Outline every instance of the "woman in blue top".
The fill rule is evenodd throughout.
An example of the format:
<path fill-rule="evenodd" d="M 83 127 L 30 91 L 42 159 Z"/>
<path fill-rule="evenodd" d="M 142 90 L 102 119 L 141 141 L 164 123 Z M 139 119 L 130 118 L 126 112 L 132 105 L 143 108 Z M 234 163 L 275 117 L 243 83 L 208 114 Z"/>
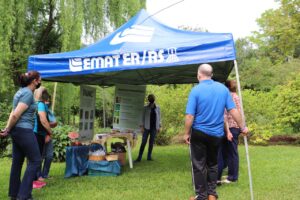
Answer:
<path fill-rule="evenodd" d="M 45 87 L 41 87 L 35 91 L 35 95 L 34 95 L 37 102 L 37 111 L 35 117 L 34 131 L 39 147 L 41 157 L 42 156 L 44 149 L 45 143 L 48 143 L 51 135 L 52 133 L 48 118 L 48 107 L 45 103 L 47 102 L 49 98 L 49 94 Z M 41 168 L 39 168 L 37 175 L 37 180 L 39 181 L 43 181 L 42 175 L 41 172 Z M 40 182 L 34 182 L 33 188 L 37 187 L 39 187 Z M 45 183 L 42 184 L 45 185 Z"/>
<path fill-rule="evenodd" d="M 11 200 L 18 199 L 22 200 L 27 199 L 32 199 L 32 185 L 41 161 L 41 156 L 39 152 L 38 144 L 35 136 L 33 132 L 34 116 L 36 109 L 36 105 L 33 96 L 33 91 L 41 86 L 41 81 L 40 74 L 35 71 L 29 71 L 19 77 L 21 87 L 14 96 L 13 101 L 13 110 L 10 115 L 6 127 L 2 133 L 4 135 L 10 134 L 12 139 L 12 162 L 9 187 L 9 195 Z M 22 180 L 20 179 L 22 167 L 25 157 L 27 158 L 27 167 Z"/>

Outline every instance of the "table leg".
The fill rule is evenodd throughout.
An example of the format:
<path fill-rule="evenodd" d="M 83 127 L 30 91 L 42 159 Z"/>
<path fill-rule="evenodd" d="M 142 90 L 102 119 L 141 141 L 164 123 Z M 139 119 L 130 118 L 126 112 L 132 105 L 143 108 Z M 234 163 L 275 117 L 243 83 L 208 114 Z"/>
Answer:
<path fill-rule="evenodd" d="M 133 168 L 133 164 L 131 151 L 131 147 L 129 139 L 127 139 L 127 143 L 128 153 L 129 163 L 131 170 Z"/>

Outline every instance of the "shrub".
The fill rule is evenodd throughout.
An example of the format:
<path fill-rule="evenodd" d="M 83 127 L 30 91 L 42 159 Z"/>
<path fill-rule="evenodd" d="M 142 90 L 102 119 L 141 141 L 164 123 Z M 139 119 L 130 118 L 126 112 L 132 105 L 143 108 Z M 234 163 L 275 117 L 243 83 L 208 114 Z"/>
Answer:
<path fill-rule="evenodd" d="M 176 131 L 175 128 L 167 128 L 169 129 L 165 129 L 158 133 L 157 133 L 155 142 L 156 144 L 161 146 L 168 145 L 171 143 L 172 139 L 173 136 L 176 135 Z"/>
<path fill-rule="evenodd" d="M 6 125 L 7 119 L 8 121 L 9 115 L 10 114 L 12 107 L 11 109 L 11 104 L 6 100 L 2 101 L 4 102 L 0 102 L 0 129 L 4 129 Z M 9 144 L 11 144 L 11 140 L 10 137 L 5 137 L 7 138 L 1 138 L 0 141 L 0 157 L 7 156 L 12 153 L 11 152 L 7 150 L 9 150 Z"/>
<path fill-rule="evenodd" d="M 53 136 L 54 154 L 54 161 L 59 162 L 61 162 L 65 161 L 66 155 L 66 147 L 70 145 L 70 141 L 68 137 L 68 133 L 72 131 L 74 131 L 75 128 L 71 126 L 65 125 L 58 125 L 57 127 L 53 129 Z"/>
<path fill-rule="evenodd" d="M 255 123 L 252 123 L 248 125 L 249 127 L 249 129 L 253 135 L 250 138 L 250 142 L 251 144 L 260 145 L 267 145 L 268 143 L 268 142 L 272 136 L 273 135 L 271 131 L 270 132 L 271 128 L 267 125 L 262 125 L 260 126 Z"/>

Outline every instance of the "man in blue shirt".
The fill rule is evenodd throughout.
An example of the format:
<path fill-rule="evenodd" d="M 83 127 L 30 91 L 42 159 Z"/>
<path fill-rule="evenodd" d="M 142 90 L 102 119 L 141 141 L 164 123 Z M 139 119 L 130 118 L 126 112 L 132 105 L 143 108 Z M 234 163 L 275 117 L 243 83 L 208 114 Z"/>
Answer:
<path fill-rule="evenodd" d="M 185 131 L 184 139 L 187 144 L 190 144 L 190 149 L 192 164 L 192 171 L 196 197 L 191 197 L 191 199 L 200 200 L 212 200 L 218 197 L 216 192 L 217 172 L 217 157 L 218 149 L 221 139 L 224 134 L 224 110 L 226 109 L 233 117 L 241 129 L 242 133 L 247 134 L 249 130 L 245 127 L 240 114 L 236 108 L 229 91 L 223 84 L 216 82 L 211 79 L 213 70 L 209 64 L 203 64 L 199 66 L 197 76 L 200 83 L 191 90 L 186 108 Z"/>

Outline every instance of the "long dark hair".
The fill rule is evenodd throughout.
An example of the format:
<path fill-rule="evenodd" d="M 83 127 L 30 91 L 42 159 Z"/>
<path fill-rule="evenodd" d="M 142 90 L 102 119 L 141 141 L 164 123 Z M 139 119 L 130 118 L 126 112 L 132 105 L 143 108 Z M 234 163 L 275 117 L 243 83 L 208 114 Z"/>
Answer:
<path fill-rule="evenodd" d="M 26 87 L 31 84 L 33 80 L 36 80 L 40 78 L 40 73 L 36 71 L 27 71 L 29 72 L 20 75 L 18 81 L 19 79 L 19 83 L 21 87 Z"/>

